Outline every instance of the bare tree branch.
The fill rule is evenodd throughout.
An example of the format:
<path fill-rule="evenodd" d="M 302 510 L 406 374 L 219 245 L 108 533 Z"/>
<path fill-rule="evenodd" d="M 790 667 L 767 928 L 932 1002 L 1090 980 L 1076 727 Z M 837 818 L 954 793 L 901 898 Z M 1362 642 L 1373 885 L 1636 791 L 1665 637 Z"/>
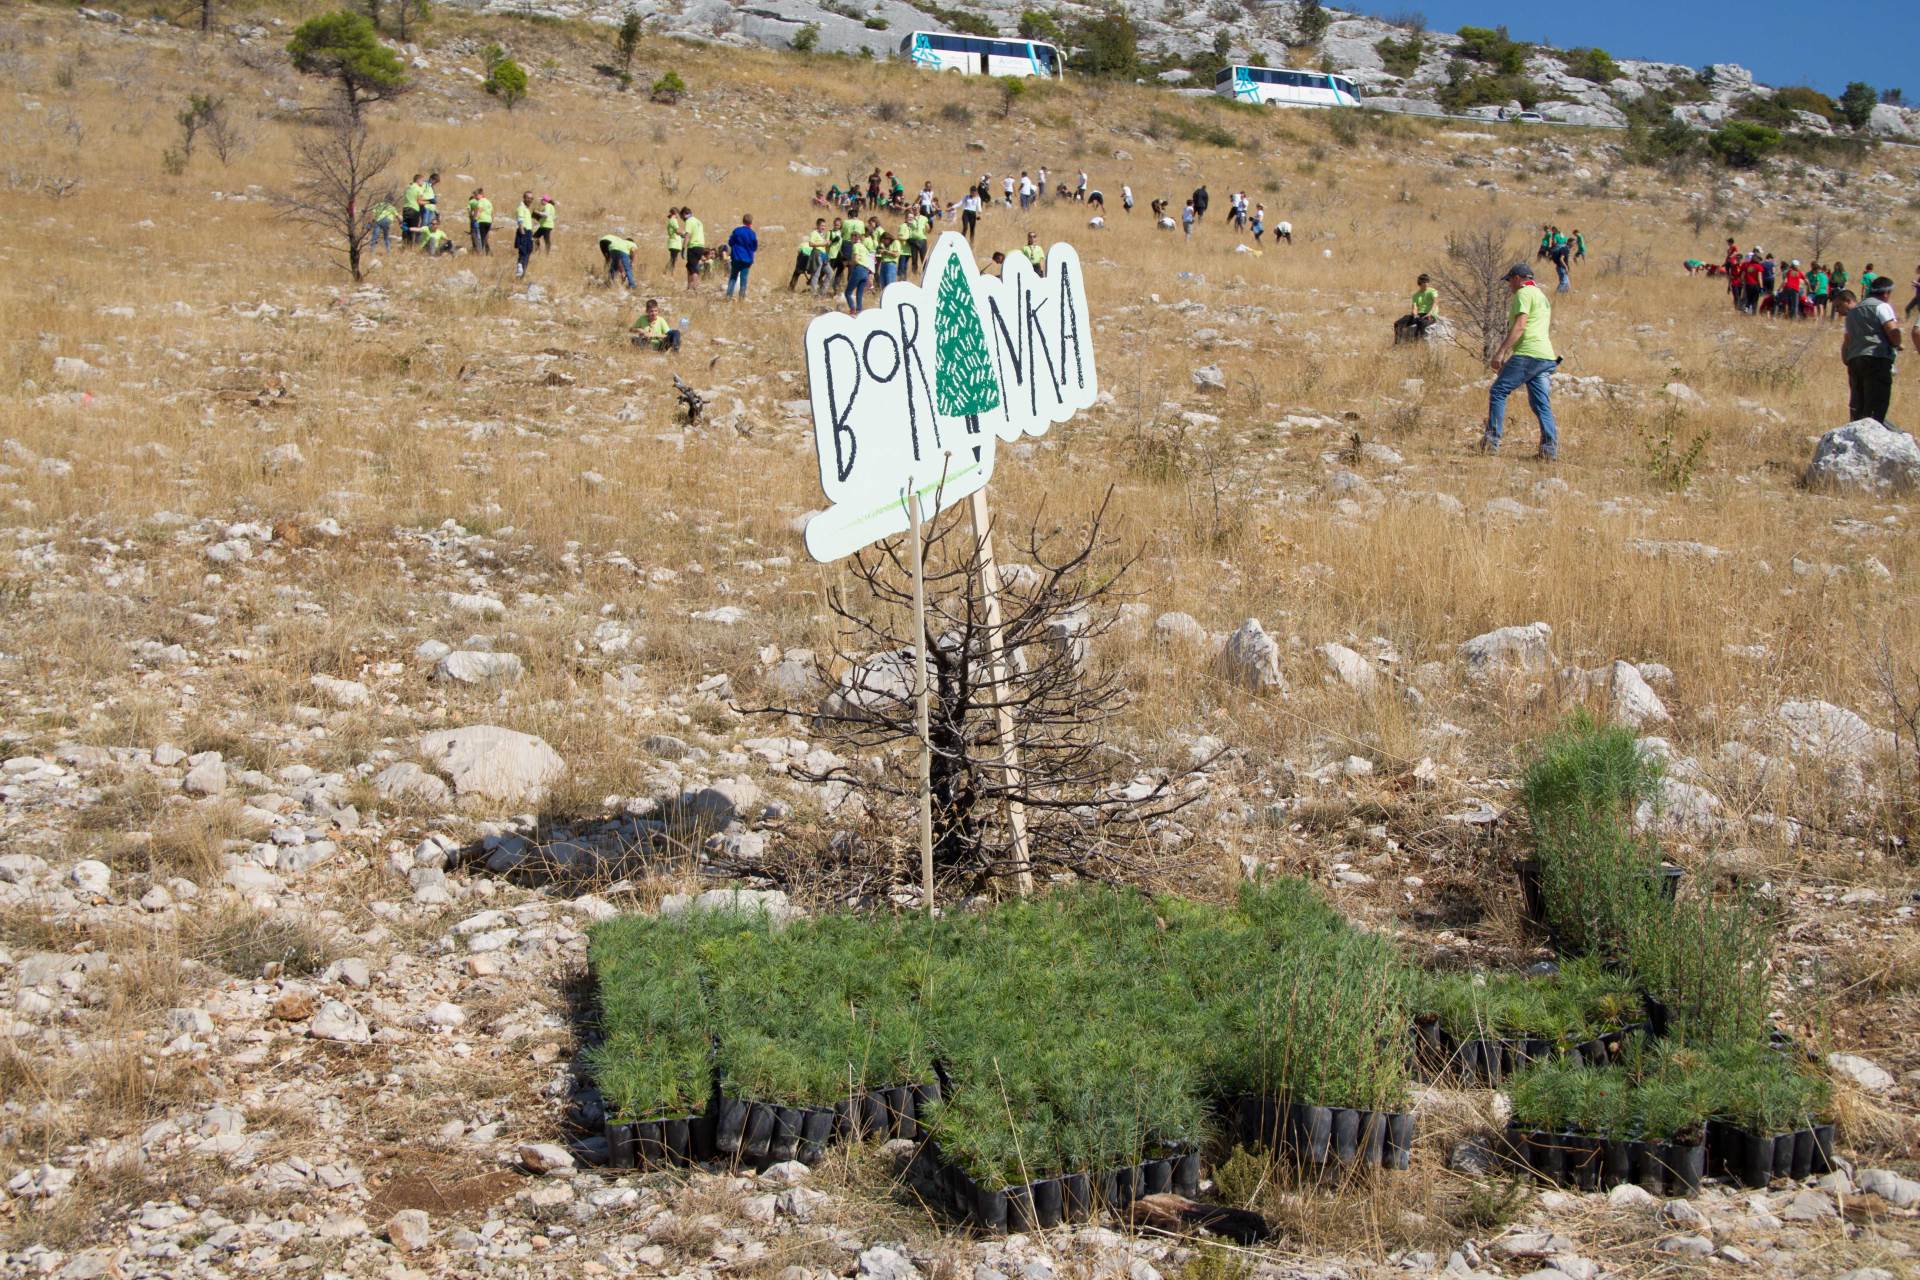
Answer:
<path fill-rule="evenodd" d="M 337 110 L 296 146 L 298 173 L 287 193 L 274 197 L 277 204 L 291 218 L 314 229 L 329 252 L 337 256 L 356 282 L 362 279 L 362 258 L 372 232 L 367 209 L 395 152 L 390 145 L 372 142 L 364 121 L 351 111 Z"/>

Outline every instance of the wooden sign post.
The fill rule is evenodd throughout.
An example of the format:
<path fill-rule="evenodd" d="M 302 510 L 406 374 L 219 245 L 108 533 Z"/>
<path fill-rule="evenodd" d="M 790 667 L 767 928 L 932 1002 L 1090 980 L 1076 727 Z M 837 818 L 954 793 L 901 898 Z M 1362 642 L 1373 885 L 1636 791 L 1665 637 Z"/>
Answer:
<path fill-rule="evenodd" d="M 913 685 L 919 739 L 921 879 L 929 911 L 933 909 L 930 705 L 924 615 L 924 522 L 963 499 L 969 500 L 987 628 L 987 676 L 998 749 L 995 763 L 1006 795 L 1011 872 L 1019 893 L 1032 889 L 1032 857 L 1022 796 L 1025 789 L 1000 596 L 1002 588 L 984 489 L 994 469 L 998 444 L 1041 435 L 1094 403 L 1098 393 L 1091 326 L 1080 259 L 1068 243 L 1052 244 L 1041 267 L 1022 255 L 1011 256 L 998 278 L 980 275 L 965 237 L 948 231 L 932 247 L 922 284 L 905 280 L 887 287 L 878 305 L 854 316 L 830 312 L 809 323 L 805 345 L 816 452 L 828 508 L 808 518 L 806 548 L 817 561 L 830 562 L 882 539 L 908 532 L 913 539 L 916 674 Z M 921 489 L 913 479 L 939 457 L 947 462 L 939 484 Z"/>

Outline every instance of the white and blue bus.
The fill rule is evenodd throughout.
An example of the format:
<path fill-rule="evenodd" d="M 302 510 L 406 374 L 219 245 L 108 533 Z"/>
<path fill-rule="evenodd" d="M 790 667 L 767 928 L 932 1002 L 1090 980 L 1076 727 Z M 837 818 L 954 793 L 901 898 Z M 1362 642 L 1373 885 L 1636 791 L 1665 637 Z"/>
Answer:
<path fill-rule="evenodd" d="M 1215 93 L 1244 102 L 1295 107 L 1352 107 L 1360 105 L 1354 82 L 1350 78 L 1326 73 L 1237 65 L 1222 69 L 1216 76 Z"/>
<path fill-rule="evenodd" d="M 1064 61 L 1058 48 L 1045 42 L 916 30 L 902 39 L 900 53 L 921 69 L 996 76 L 1058 78 L 1063 75 Z"/>

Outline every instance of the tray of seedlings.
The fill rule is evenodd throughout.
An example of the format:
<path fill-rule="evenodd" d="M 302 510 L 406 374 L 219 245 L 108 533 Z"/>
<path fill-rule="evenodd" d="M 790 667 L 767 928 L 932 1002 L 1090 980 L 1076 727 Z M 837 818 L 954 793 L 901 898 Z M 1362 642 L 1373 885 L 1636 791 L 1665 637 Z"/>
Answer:
<path fill-rule="evenodd" d="M 1709 1056 L 1708 1068 L 1716 1078 L 1715 1116 L 1707 1123 L 1707 1171 L 1751 1189 L 1765 1188 L 1774 1178 L 1801 1178 L 1833 1171 L 1834 1126 L 1830 1121 L 1832 1099 L 1831 1082 L 1822 1069 L 1799 1054 L 1785 1054 L 1755 1045 L 1721 1050 Z"/>
<path fill-rule="evenodd" d="M 913 1178 L 928 1199 L 982 1229 L 1054 1224 L 1137 1198 L 1197 1188 L 1206 1143 L 1237 1120 L 1306 1164 L 1332 1169 L 1405 1167 L 1412 1143 L 1404 1038 L 1413 973 L 1387 940 L 1351 926 L 1303 881 L 1248 886 L 1229 908 L 1106 888 L 1076 888 L 944 918 L 828 915 L 776 927 L 762 918 L 715 915 L 618 919 L 595 925 L 590 952 L 600 994 L 603 1039 L 590 1058 L 608 1108 L 610 1147 L 622 1163 L 673 1163 L 680 1131 L 650 1128 L 705 1088 L 710 1099 L 700 1136 L 716 1157 L 748 1163 L 817 1159 L 833 1141 L 895 1136 L 920 1142 Z M 1293 1128 L 1267 1123 L 1269 1114 L 1300 1118 Z M 702 1150 L 689 1126 L 687 1156 Z"/>
<path fill-rule="evenodd" d="M 1425 1078 L 1498 1087 L 1506 1077 L 1532 1062 L 1563 1057 L 1574 1065 L 1605 1066 L 1618 1062 L 1628 1038 L 1646 1032 L 1641 1000 L 1629 978 L 1590 958 L 1575 958 L 1562 963 L 1553 975 L 1537 977 L 1479 972 L 1428 974 L 1419 985 L 1413 1034 L 1415 1067 Z"/>
<path fill-rule="evenodd" d="M 1705 1085 L 1690 1062 L 1674 1062 L 1666 1052 L 1630 1053 L 1622 1065 L 1598 1069 L 1580 1068 L 1561 1062 L 1545 1062 L 1526 1068 L 1509 1084 L 1513 1107 L 1507 1138 L 1512 1159 L 1543 1181 L 1578 1190 L 1602 1190 L 1631 1181 L 1654 1195 L 1684 1197 L 1698 1192 L 1706 1167 L 1705 1127 L 1710 1111 Z"/>

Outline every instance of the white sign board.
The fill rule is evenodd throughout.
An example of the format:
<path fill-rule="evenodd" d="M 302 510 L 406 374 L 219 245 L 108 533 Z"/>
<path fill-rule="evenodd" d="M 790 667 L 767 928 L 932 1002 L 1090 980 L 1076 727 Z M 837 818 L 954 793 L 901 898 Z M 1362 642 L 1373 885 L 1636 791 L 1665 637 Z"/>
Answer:
<path fill-rule="evenodd" d="M 808 521 L 804 536 L 810 556 L 826 563 L 909 528 L 907 493 L 916 490 L 928 515 L 982 489 L 993 472 L 998 442 L 1039 435 L 1093 403 L 1098 387 L 1084 280 L 1076 251 L 1063 242 L 1049 248 L 1043 277 L 1024 256 L 1010 256 L 999 279 L 979 274 L 964 236 L 949 231 L 939 237 L 929 256 L 923 284 L 903 281 L 888 287 L 877 306 L 856 316 L 834 313 L 815 318 L 804 336 L 810 400 L 822 486 L 831 506 Z"/>

